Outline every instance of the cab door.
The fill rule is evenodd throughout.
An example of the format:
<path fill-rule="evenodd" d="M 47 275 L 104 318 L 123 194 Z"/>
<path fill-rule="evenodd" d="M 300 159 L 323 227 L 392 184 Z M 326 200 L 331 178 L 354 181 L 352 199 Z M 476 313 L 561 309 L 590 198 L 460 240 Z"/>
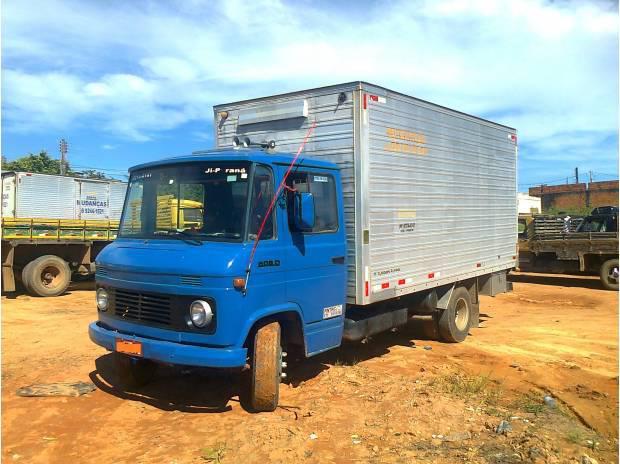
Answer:
<path fill-rule="evenodd" d="M 344 320 L 346 283 L 346 245 L 345 230 L 342 211 L 342 196 L 338 172 L 334 170 L 298 167 L 292 171 L 287 180 L 286 205 L 288 249 L 286 260 L 287 281 L 286 288 L 288 300 L 300 306 L 303 316 L 307 355 L 311 355 L 340 345 Z M 312 194 L 314 202 L 314 225 L 311 230 L 300 230 L 295 224 L 293 208 L 294 195 L 307 191 Z"/>

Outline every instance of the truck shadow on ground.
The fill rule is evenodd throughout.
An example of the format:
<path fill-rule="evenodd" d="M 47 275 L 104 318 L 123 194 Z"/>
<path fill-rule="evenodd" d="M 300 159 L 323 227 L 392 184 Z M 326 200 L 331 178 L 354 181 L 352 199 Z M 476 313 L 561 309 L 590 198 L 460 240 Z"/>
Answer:
<path fill-rule="evenodd" d="M 96 370 L 88 375 L 97 388 L 104 392 L 126 400 L 138 401 L 165 411 L 178 411 L 190 413 L 222 413 L 232 409 L 229 403 L 233 398 L 239 394 L 239 374 L 218 370 L 195 368 L 183 368 L 176 366 L 160 366 L 154 380 L 145 386 L 128 389 L 121 388 L 115 374 L 113 356 L 110 352 L 95 360 Z"/>
<path fill-rule="evenodd" d="M 175 366 L 161 366 L 155 379 L 147 385 L 139 388 L 124 389 L 119 386 L 114 370 L 113 355 L 110 353 L 99 357 L 95 362 L 97 369 L 89 374 L 91 380 L 101 391 L 125 400 L 137 401 L 165 411 L 178 411 L 190 413 L 224 413 L 232 410 L 231 402 L 239 402 L 246 411 L 251 412 L 250 408 L 238 399 L 244 385 L 242 377 L 243 373 L 215 369 L 195 368 L 187 368 Z M 366 343 L 345 343 L 341 347 L 307 359 L 302 359 L 291 352 L 285 383 L 295 388 L 301 387 L 303 383 L 317 377 L 322 372 L 334 366 L 352 366 L 360 362 L 388 354 L 393 347 L 402 346 L 418 350 L 424 349 L 425 341 L 437 339 L 420 324 L 413 322 L 395 331 L 376 335 Z"/>
<path fill-rule="evenodd" d="M 508 280 L 512 282 L 559 286 L 566 287 L 579 287 L 592 289 L 605 290 L 598 278 L 592 276 L 578 275 L 564 275 L 526 274 L 514 274 L 510 273 L 508 276 Z"/>

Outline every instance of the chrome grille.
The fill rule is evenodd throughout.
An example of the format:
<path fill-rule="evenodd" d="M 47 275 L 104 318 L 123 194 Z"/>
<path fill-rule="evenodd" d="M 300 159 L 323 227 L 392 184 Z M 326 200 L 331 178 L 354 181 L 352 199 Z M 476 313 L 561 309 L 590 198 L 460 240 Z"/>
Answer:
<path fill-rule="evenodd" d="M 170 297 L 161 295 L 142 293 L 116 289 L 113 292 L 115 315 L 124 319 L 160 324 L 169 325 L 171 321 L 171 302 Z"/>

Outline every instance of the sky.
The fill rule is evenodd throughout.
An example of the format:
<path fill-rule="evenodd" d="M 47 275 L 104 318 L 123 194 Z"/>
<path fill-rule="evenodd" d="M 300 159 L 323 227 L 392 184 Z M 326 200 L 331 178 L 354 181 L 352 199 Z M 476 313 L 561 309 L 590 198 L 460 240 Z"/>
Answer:
<path fill-rule="evenodd" d="M 3 0 L 1 14 L 2 92 L 2 154 L 10 159 L 43 149 L 58 157 L 58 139 L 68 139 L 70 164 L 76 169 L 94 168 L 121 179 L 131 165 L 214 146 L 212 105 L 325 85 L 362 80 L 517 128 L 519 135 L 519 191 L 536 184 L 574 182 L 574 167 L 579 167 L 582 182 L 591 170 L 595 181 L 618 178 L 618 2 L 613 0 L 586 1 L 500 0 L 402 0 L 343 2 L 320 0 L 281 1 L 125 0 Z"/>

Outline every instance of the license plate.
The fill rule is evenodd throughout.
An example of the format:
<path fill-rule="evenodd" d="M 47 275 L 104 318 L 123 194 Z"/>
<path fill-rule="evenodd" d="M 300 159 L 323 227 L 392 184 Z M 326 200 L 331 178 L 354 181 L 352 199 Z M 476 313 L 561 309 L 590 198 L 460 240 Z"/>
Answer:
<path fill-rule="evenodd" d="M 132 355 L 137 356 L 142 356 L 142 346 L 141 342 L 120 339 L 116 339 L 116 351 L 123 353 Z"/>

